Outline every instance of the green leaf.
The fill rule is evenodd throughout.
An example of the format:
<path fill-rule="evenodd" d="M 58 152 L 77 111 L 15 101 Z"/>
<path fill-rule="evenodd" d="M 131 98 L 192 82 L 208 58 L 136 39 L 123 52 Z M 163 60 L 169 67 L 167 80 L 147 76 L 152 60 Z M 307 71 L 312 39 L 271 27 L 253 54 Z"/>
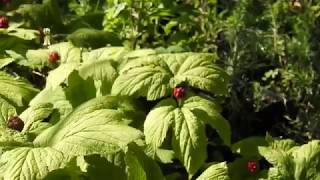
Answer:
<path fill-rule="evenodd" d="M 43 104 L 48 103 L 53 104 L 53 108 L 58 110 L 60 118 L 58 119 L 62 119 L 72 111 L 72 106 L 68 100 L 67 101 L 65 93 L 62 88 L 63 87 L 58 86 L 58 87 L 54 89 L 50 88 L 46 88 L 41 91 L 30 101 L 29 105 L 32 106 L 36 106 L 39 104 Z"/>
<path fill-rule="evenodd" d="M 249 157 L 259 156 L 258 146 L 268 146 L 268 144 L 264 137 L 250 137 L 239 141 L 232 145 L 232 151 L 235 153 L 240 153 L 242 156 Z"/>
<path fill-rule="evenodd" d="M 22 39 L 27 40 L 33 40 L 37 38 L 38 36 L 38 31 L 30 29 L 18 28 L 13 28 L 15 29 L 10 28 L 11 26 L 8 29 L 8 35 L 15 36 Z"/>
<path fill-rule="evenodd" d="M 227 90 L 228 75 L 224 71 L 213 64 L 216 57 L 211 54 L 193 53 L 177 53 L 175 54 L 165 54 L 153 55 L 137 58 L 135 60 L 131 60 L 121 69 L 119 77 L 116 79 L 112 89 L 112 94 L 133 96 L 132 95 L 147 97 L 148 100 L 154 100 L 169 95 L 174 87 L 182 83 L 186 83 L 191 86 L 213 93 L 219 94 L 225 94 Z"/>
<path fill-rule="evenodd" d="M 201 167 L 204 162 L 206 158 L 206 137 L 204 128 L 204 124 L 198 119 L 197 115 L 190 110 L 185 108 L 181 108 L 181 110 L 174 111 L 175 117 L 174 132 L 174 136 L 172 141 L 172 145 L 176 155 L 184 165 L 189 173 L 192 175 Z"/>
<path fill-rule="evenodd" d="M 105 48 L 101 48 L 93 50 L 89 52 L 84 52 L 83 55 L 83 62 L 89 64 L 97 62 L 109 60 L 110 61 L 118 61 L 119 59 L 129 53 L 122 47 L 103 47 Z"/>
<path fill-rule="evenodd" d="M 25 133 L 21 133 L 14 130 L 9 129 L 4 127 L 1 127 L 0 130 L 0 148 L 1 150 L 5 150 L 10 149 L 14 147 L 24 146 L 28 146 L 31 144 L 29 140 L 28 135 Z"/>
<path fill-rule="evenodd" d="M 156 149 L 156 155 L 160 162 L 167 164 L 169 163 L 173 163 L 173 159 L 175 158 L 174 155 L 174 151 L 170 150 L 164 149 L 157 148 L 159 149 Z"/>
<path fill-rule="evenodd" d="M 268 140 L 269 143 L 271 148 L 277 150 L 288 151 L 298 145 L 292 140 L 290 139 L 271 139 L 273 140 Z"/>
<path fill-rule="evenodd" d="M 39 69 L 45 66 L 49 66 L 50 64 L 48 60 L 49 55 L 50 51 L 47 49 L 41 49 L 37 50 L 28 50 L 26 54 L 26 56 L 27 60 L 19 64 L 21 64 L 27 66 L 28 66 L 34 69 L 34 68 L 38 68 Z"/>
<path fill-rule="evenodd" d="M 214 119 L 218 116 L 211 114 L 219 114 L 213 110 L 214 106 L 201 106 L 206 103 L 209 104 L 211 103 L 207 100 L 196 96 L 192 96 L 185 99 L 180 107 L 178 106 L 176 101 L 170 98 L 160 101 L 149 113 L 146 118 L 144 126 L 144 131 L 146 143 L 151 145 L 155 149 L 161 146 L 165 139 L 170 128 L 173 128 L 172 146 L 175 154 L 186 168 L 189 174 L 193 175 L 203 164 L 206 158 L 206 145 L 205 124 L 211 124 L 208 122 L 212 121 L 218 132 L 231 131 L 228 128 L 220 129 L 222 127 L 229 127 L 226 121 L 220 118 Z M 230 137 L 224 139 L 228 142 L 230 142 Z M 194 105 L 197 100 L 199 102 L 197 106 Z M 227 124 L 227 126 L 221 125 L 219 124 Z"/>
<path fill-rule="evenodd" d="M 149 157 L 135 144 L 131 143 L 126 150 L 125 155 L 125 160 L 127 168 L 126 169 L 128 175 L 128 179 L 131 180 L 147 180 L 151 179 L 154 180 L 164 180 L 162 173 L 160 168 L 154 160 Z"/>
<path fill-rule="evenodd" d="M 12 50 L 6 50 L 5 53 L 10 57 L 5 58 L 1 60 L 1 68 L 5 67 L 6 66 L 12 62 L 15 62 L 19 64 L 24 65 L 26 61 L 25 57 L 20 54 L 19 54 Z"/>
<path fill-rule="evenodd" d="M 102 48 L 87 52 L 83 54 L 83 59 L 84 63 L 80 66 L 79 71 L 80 76 L 86 79 L 90 77 L 92 77 L 95 81 L 99 81 L 101 83 L 100 88 L 99 86 L 102 95 L 105 95 L 109 93 L 111 89 L 112 85 L 118 74 L 117 71 L 117 66 L 119 58 L 126 52 L 124 48 L 118 47 L 113 47 L 111 48 Z"/>
<path fill-rule="evenodd" d="M 53 0 L 44 0 L 42 4 L 24 4 L 20 6 L 19 7 L 16 11 L 18 13 L 23 15 L 28 22 L 30 24 L 34 27 L 48 27 L 52 28 L 56 31 L 60 32 L 64 29 L 63 26 L 62 19 L 57 1 Z"/>
<path fill-rule="evenodd" d="M 33 42 L 26 40 L 24 40 L 14 36 L 4 35 L 1 34 L 1 30 L 0 32 L 1 36 L 0 47 L 0 52 L 3 53 L 8 50 L 13 50 L 18 53 L 21 54 L 25 54 L 25 52 L 31 47 L 29 46 L 34 46 Z"/>
<path fill-rule="evenodd" d="M 230 180 L 229 176 L 228 175 L 228 170 L 226 162 L 221 162 L 223 163 L 220 163 L 212 165 L 203 172 L 196 180 L 215 180 L 213 179 L 222 180 Z"/>
<path fill-rule="evenodd" d="M 122 57 L 125 59 L 133 59 L 131 60 L 141 57 L 146 57 L 144 56 L 154 55 L 158 53 L 153 49 L 136 49 L 138 50 L 131 51 L 127 53 Z"/>
<path fill-rule="evenodd" d="M 320 176 L 319 170 L 320 166 L 320 140 L 315 140 L 311 141 L 307 144 L 305 144 L 299 147 L 292 143 L 292 140 L 277 140 L 268 147 L 259 147 L 259 152 L 265 157 L 267 161 L 271 163 L 274 166 L 269 170 L 268 177 L 270 179 L 279 179 L 284 180 L 289 179 L 293 179 L 297 180 L 302 179 L 318 179 Z"/>
<path fill-rule="evenodd" d="M 35 96 L 38 92 L 38 90 L 32 87 L 32 85 L 25 81 L 21 79 L 17 78 L 15 78 L 3 72 L 0 72 L 0 86 L 1 88 L 0 93 L 0 97 L 5 100 L 9 103 L 16 107 L 21 107 L 23 106 Z"/>
<path fill-rule="evenodd" d="M 67 99 L 71 103 L 73 107 L 76 107 L 86 101 L 95 97 L 96 95 L 96 91 L 93 80 L 90 78 L 89 78 L 85 80 L 80 77 L 78 71 L 74 71 L 69 75 L 68 80 L 68 86 L 65 90 L 65 94 Z"/>
<path fill-rule="evenodd" d="M 62 42 L 62 43 L 55 44 L 48 47 L 48 49 L 44 49 L 30 50 L 27 51 L 26 56 L 27 60 L 25 60 L 18 63 L 32 68 L 38 68 L 38 69 L 42 68 L 46 66 L 48 67 L 55 68 L 57 64 L 53 64 L 49 62 L 49 56 L 50 52 L 54 52 L 54 51 L 58 53 L 60 57 L 59 63 L 61 64 L 70 63 L 76 63 L 74 64 L 80 63 L 81 59 L 81 51 L 80 49 L 75 47 L 70 43 L 66 42 Z"/>
<path fill-rule="evenodd" d="M 138 158 L 132 153 L 128 152 L 125 157 L 127 168 L 126 168 L 128 175 L 128 180 L 147 180 L 147 175 L 145 171 L 141 165 Z"/>
<path fill-rule="evenodd" d="M 175 75 L 174 82 L 175 80 L 175 86 L 183 82 L 187 82 L 191 86 L 219 95 L 225 95 L 227 92 L 227 85 L 229 78 L 228 74 L 218 67 L 213 64 L 214 60 L 216 60 L 216 56 L 212 54 L 198 54 L 180 53 L 182 54 L 171 58 L 163 54 L 163 58 L 168 58 L 167 61 Z M 178 69 L 176 59 L 179 63 L 180 62 Z M 182 62 L 181 59 L 185 59 Z"/>
<path fill-rule="evenodd" d="M 62 64 L 57 68 L 49 72 L 49 74 L 47 78 L 46 88 L 56 89 L 60 84 L 66 81 L 71 73 L 78 67 L 78 63 L 65 63 L 67 64 Z"/>
<path fill-rule="evenodd" d="M 104 31 L 91 28 L 80 28 L 68 36 L 67 39 L 72 42 L 75 46 L 80 47 L 89 47 L 96 48 L 103 47 L 109 44 L 113 45 L 111 46 L 116 46 L 121 45 L 121 41 L 117 34 L 112 32 L 106 32 Z"/>
<path fill-rule="evenodd" d="M 7 57 L 5 58 L 0 58 L 0 69 L 1 69 L 5 67 L 16 60 L 12 59 L 14 58 Z"/>
<path fill-rule="evenodd" d="M 123 68 L 118 77 L 115 81 L 112 88 L 112 93 L 117 95 L 140 96 L 147 97 L 148 100 L 154 100 L 166 96 L 171 92 L 170 81 L 173 75 L 165 62 L 164 62 L 159 59 L 151 59 L 150 57 L 146 57 L 139 59 L 139 58 L 134 61 L 132 60 Z"/>
<path fill-rule="evenodd" d="M 20 23 L 10 22 L 10 26 L 6 29 L 5 30 L 1 29 L 0 32 L 1 35 L 5 35 L 3 34 L 10 36 L 14 36 L 23 40 L 33 40 L 37 38 L 38 36 L 38 31 L 30 29 L 18 28 L 24 23 Z"/>
<path fill-rule="evenodd" d="M 79 106 L 63 120 L 60 121 L 52 127 L 46 130 L 37 137 L 34 142 L 38 146 L 50 146 L 64 153 L 72 156 L 83 155 L 87 155 L 97 153 L 113 153 L 118 151 L 129 143 L 140 138 L 141 136 L 141 132 L 126 125 L 126 121 L 127 117 L 125 111 L 133 111 L 127 108 L 131 106 L 130 101 L 116 97 L 106 96 L 93 99 Z"/>
<path fill-rule="evenodd" d="M 53 105 L 49 103 L 44 103 L 46 104 L 39 104 L 30 107 L 23 112 L 21 113 L 19 117 L 23 120 L 25 125 L 24 124 L 23 132 L 28 131 L 30 131 L 34 129 L 38 126 L 38 124 L 50 115 L 53 111 Z"/>
<path fill-rule="evenodd" d="M 40 148 L 20 147 L 22 148 L 17 148 L 10 151 L 6 152 L 1 156 L 0 161 L 0 177 L 5 179 L 16 180 L 32 180 L 41 179 L 45 177 L 49 172 L 59 168 L 63 166 L 66 161 L 62 153 L 54 149 L 49 147 L 44 148 Z"/>
<path fill-rule="evenodd" d="M 314 140 L 296 149 L 292 152 L 292 156 L 293 156 L 295 164 L 295 171 L 294 175 L 295 179 L 315 179 L 315 180 L 320 178 L 320 174 L 319 170 L 320 166 L 320 141 L 318 140 Z"/>
<path fill-rule="evenodd" d="M 81 52 L 80 48 L 78 48 L 72 45 L 71 43 L 67 42 L 64 42 L 60 43 L 49 46 L 49 50 L 52 51 L 57 51 L 60 56 L 60 61 L 62 64 L 67 63 L 80 63 L 81 59 Z"/>
<path fill-rule="evenodd" d="M 172 99 L 165 99 L 167 100 L 160 101 L 160 103 L 152 110 L 150 112 L 147 116 L 144 125 L 144 129 L 145 139 L 147 144 L 151 144 L 153 146 L 153 150 L 161 146 L 165 139 L 168 131 L 172 124 L 173 124 L 175 116 L 173 112 L 175 111 L 176 107 L 176 102 Z"/>
<path fill-rule="evenodd" d="M 0 126 L 5 127 L 3 126 L 7 126 L 8 119 L 13 116 L 17 114 L 15 107 L 8 102 L 4 99 L 3 100 L 0 96 Z"/>
<path fill-rule="evenodd" d="M 220 137 L 226 145 L 230 145 L 231 143 L 231 129 L 229 124 L 227 120 L 225 120 L 219 112 L 220 108 L 217 103 L 198 96 L 193 96 L 189 98 L 187 98 L 184 102 L 184 106 L 188 108 L 193 110 L 193 111 L 198 113 L 198 116 L 202 118 L 205 122 L 206 123 L 216 130 Z"/>
<path fill-rule="evenodd" d="M 102 180 L 106 178 L 107 177 L 110 179 L 123 180 L 127 180 L 125 170 L 121 167 L 116 165 L 111 162 L 110 162 L 104 158 L 99 156 L 100 155 L 91 155 L 85 157 L 85 160 L 88 164 L 88 166 L 86 170 L 88 175 L 89 179 Z"/>
<path fill-rule="evenodd" d="M 270 163 L 274 166 L 273 167 L 269 169 L 268 175 L 268 179 L 277 179 L 282 180 L 291 179 L 295 179 L 293 174 L 295 170 L 294 169 L 295 165 L 291 155 L 287 152 L 285 152 L 282 150 L 276 150 L 271 148 L 263 147 L 259 147 L 259 151 L 262 156 Z"/>
<path fill-rule="evenodd" d="M 288 156 L 290 155 L 286 152 L 282 150 L 279 150 L 273 149 L 269 147 L 259 147 L 258 149 L 260 154 L 269 162 L 272 164 L 276 165 L 281 164 L 284 160 L 286 156 Z"/>

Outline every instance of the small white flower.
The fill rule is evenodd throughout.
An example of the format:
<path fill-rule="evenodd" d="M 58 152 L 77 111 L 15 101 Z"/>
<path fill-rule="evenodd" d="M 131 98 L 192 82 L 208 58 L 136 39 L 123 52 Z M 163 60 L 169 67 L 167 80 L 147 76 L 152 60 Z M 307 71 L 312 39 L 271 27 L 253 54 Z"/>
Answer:
<path fill-rule="evenodd" d="M 48 28 L 44 28 L 43 30 L 44 36 L 45 34 L 44 39 L 43 46 L 45 46 L 46 47 L 51 45 L 50 38 L 51 38 L 50 29 Z"/>

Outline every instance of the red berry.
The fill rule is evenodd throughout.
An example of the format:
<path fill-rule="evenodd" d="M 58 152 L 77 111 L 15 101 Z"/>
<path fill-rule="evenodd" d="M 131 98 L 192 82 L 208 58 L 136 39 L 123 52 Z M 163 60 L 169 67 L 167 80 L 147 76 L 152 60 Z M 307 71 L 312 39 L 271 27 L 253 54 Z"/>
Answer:
<path fill-rule="evenodd" d="M 248 161 L 247 162 L 247 167 L 248 171 L 252 173 L 256 171 L 258 166 L 256 161 L 250 160 Z"/>
<path fill-rule="evenodd" d="M 9 27 L 9 23 L 8 18 L 4 16 L 0 16 L 0 28 L 8 28 Z"/>
<path fill-rule="evenodd" d="M 54 63 L 60 59 L 60 55 L 57 53 L 59 52 L 53 51 L 49 53 L 49 62 Z"/>
<path fill-rule="evenodd" d="M 24 122 L 17 116 L 15 116 L 11 117 L 8 121 L 7 126 L 10 128 L 21 132 L 23 130 L 24 126 Z"/>
<path fill-rule="evenodd" d="M 174 87 L 173 96 L 177 99 L 181 99 L 185 96 L 186 90 L 184 87 L 176 87 L 175 89 Z"/>

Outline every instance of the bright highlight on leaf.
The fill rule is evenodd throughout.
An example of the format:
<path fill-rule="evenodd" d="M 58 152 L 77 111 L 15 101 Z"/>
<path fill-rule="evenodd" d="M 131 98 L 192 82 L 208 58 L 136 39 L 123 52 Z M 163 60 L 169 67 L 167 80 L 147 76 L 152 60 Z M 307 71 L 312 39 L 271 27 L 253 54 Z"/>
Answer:
<path fill-rule="evenodd" d="M 127 125 L 126 121 L 128 118 L 126 112 L 130 111 L 134 111 L 133 106 L 128 100 L 110 96 L 106 96 L 90 100 L 76 108 L 76 109 L 63 120 L 59 121 L 57 124 L 41 133 L 35 140 L 34 143 L 38 146 L 50 146 L 70 156 L 81 155 L 85 155 L 97 153 L 113 153 L 119 151 L 129 143 L 140 138 L 142 134 L 141 132 Z"/>
<path fill-rule="evenodd" d="M 222 162 L 222 163 L 215 164 L 211 166 L 202 173 L 196 180 L 215 180 L 213 179 L 222 180 L 230 180 L 229 176 L 228 175 L 228 171 L 226 162 Z"/>
<path fill-rule="evenodd" d="M 117 95 L 140 96 L 146 97 L 149 100 L 155 100 L 165 96 L 168 96 L 173 88 L 182 83 L 216 94 L 226 94 L 226 87 L 228 80 L 228 76 L 224 71 L 213 64 L 216 57 L 212 54 L 190 53 L 180 53 L 178 54 L 168 54 L 152 55 L 131 60 L 121 69 L 119 77 L 116 79 L 112 88 L 112 93 Z"/>
<path fill-rule="evenodd" d="M 268 172 L 268 179 L 278 179 L 282 180 L 289 179 L 313 179 L 315 180 L 320 178 L 319 166 L 320 164 L 320 141 L 316 140 L 310 141 L 310 142 L 299 147 L 290 145 L 293 142 L 290 140 L 278 140 L 272 143 L 276 145 L 278 144 L 282 146 L 277 146 L 260 147 L 259 151 L 266 159 L 269 162 L 273 165 Z"/>
<path fill-rule="evenodd" d="M 13 150 L 7 152 L 1 155 L 0 164 L 0 176 L 6 180 L 26 180 L 41 179 L 45 177 L 50 171 L 63 167 L 67 161 L 61 152 L 49 147 L 43 148 L 20 147 Z"/>
<path fill-rule="evenodd" d="M 155 149 L 161 146 L 167 135 L 168 129 L 173 129 L 172 144 L 173 150 L 175 151 L 176 155 L 186 168 L 188 172 L 192 175 L 201 167 L 206 158 L 206 145 L 205 124 L 208 124 L 217 130 L 222 139 L 229 143 L 230 141 L 230 128 L 225 120 L 219 117 L 219 113 L 214 109 L 211 109 L 216 106 L 216 105 L 208 100 L 195 96 L 187 98 L 179 108 L 176 101 L 170 98 L 160 101 L 150 112 L 147 116 L 144 126 L 145 139 L 147 144 L 151 144 Z M 197 102 L 197 106 L 193 106 L 195 102 Z M 202 106 L 203 103 L 206 106 Z"/>
<path fill-rule="evenodd" d="M 38 92 L 38 90 L 32 87 L 33 86 L 26 81 L 21 79 L 19 79 L 15 78 L 3 72 L 0 72 L 0 88 L 1 86 L 0 93 L 0 99 L 3 98 L 9 103 L 15 107 L 22 107 L 27 104 L 27 102 L 31 100 Z"/>

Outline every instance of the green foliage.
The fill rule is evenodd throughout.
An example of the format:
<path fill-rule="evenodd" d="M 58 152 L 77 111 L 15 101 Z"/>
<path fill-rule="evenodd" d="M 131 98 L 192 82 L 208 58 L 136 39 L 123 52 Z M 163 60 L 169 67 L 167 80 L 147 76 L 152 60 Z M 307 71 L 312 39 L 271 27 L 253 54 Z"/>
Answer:
<path fill-rule="evenodd" d="M 115 80 L 112 93 L 120 95 L 141 96 L 145 97 L 149 100 L 155 100 L 169 95 L 173 88 L 183 83 L 206 91 L 220 95 L 226 93 L 226 85 L 228 81 L 228 75 L 219 68 L 213 65 L 215 55 L 205 54 L 182 53 L 180 54 L 163 54 L 144 57 L 135 60 L 131 60 L 121 69 L 119 77 Z"/>
<path fill-rule="evenodd" d="M 285 0 L 273 1 L 252 0 L 244 1 L 189 0 L 183 1 L 156 0 L 148 1 L 118 0 L 71 0 L 67 2 L 58 0 L 25 0 L 0 3 L 0 15 L 9 17 L 9 27 L 0 29 L 0 179 L 124 179 L 137 180 L 194 179 L 253 180 L 290 179 L 297 180 L 304 179 L 319 180 L 320 148 L 318 140 L 306 141 L 319 136 L 319 89 L 318 84 L 319 32 L 320 3 L 316 1 Z M 10 129 L 10 118 L 19 116 L 23 130 Z M 180 98 L 173 94 L 175 88 L 184 89 Z M 293 139 L 273 138 L 269 134 L 288 137 Z M 51 61 L 50 56 L 54 51 L 57 61 Z"/>
<path fill-rule="evenodd" d="M 299 147 L 295 146 L 288 146 L 288 141 L 285 140 L 278 142 L 286 146 L 288 148 L 280 147 L 263 147 L 259 148 L 259 152 L 274 166 L 268 171 L 268 179 L 318 179 L 320 176 L 318 169 L 319 167 L 319 158 L 320 152 L 319 147 L 319 141 L 315 140 L 308 143 Z"/>
<path fill-rule="evenodd" d="M 63 166 L 66 161 L 62 153 L 50 147 L 36 148 L 25 147 L 21 147 L 7 152 L 2 155 L 0 161 L 1 166 L 0 170 L 2 178 L 15 180 L 18 179 L 28 180 L 31 179 L 41 179 L 45 177 L 50 171 L 57 169 Z"/>
<path fill-rule="evenodd" d="M 267 146 L 268 144 L 268 143 L 264 137 L 251 137 L 244 139 L 232 145 L 232 151 L 235 152 L 236 152 L 246 157 L 254 157 L 258 155 L 259 155 L 258 147 L 261 146 Z"/>
<path fill-rule="evenodd" d="M 27 26 L 34 27 L 48 27 L 53 29 L 56 31 L 61 32 L 64 26 L 62 21 L 62 17 L 60 13 L 59 7 L 56 0 L 44 0 L 42 4 L 24 4 L 20 6 L 19 7 L 16 11 L 24 17 L 26 21 Z"/>
<path fill-rule="evenodd" d="M 214 179 L 225 180 L 229 180 L 230 178 L 228 176 L 227 166 L 225 162 L 221 162 L 223 163 L 220 163 L 212 165 L 203 172 L 197 179 L 198 180 Z"/>
<path fill-rule="evenodd" d="M 4 72 L 0 72 L 0 86 L 2 87 L 0 91 L 0 98 L 7 103 L 17 108 L 20 108 L 26 105 L 26 103 L 32 99 L 38 92 L 38 90 L 32 87 L 32 85 L 26 81 L 20 78 L 17 79 Z"/>
<path fill-rule="evenodd" d="M 218 113 L 211 110 L 208 104 L 212 103 L 211 107 L 215 105 L 211 102 L 196 96 L 192 96 L 187 98 L 182 104 L 178 105 L 176 101 L 170 98 L 161 101 L 149 113 L 146 118 L 144 126 L 144 133 L 146 137 L 146 143 L 151 144 L 155 148 L 160 147 L 166 137 L 169 128 L 173 128 L 172 146 L 176 155 L 186 168 L 188 172 L 192 175 L 201 167 L 206 158 L 206 142 L 204 126 L 206 124 L 212 125 L 219 132 L 222 139 L 229 143 L 230 141 L 230 128 L 223 118 L 216 118 Z M 196 101 L 198 106 L 193 106 Z M 208 105 L 203 107 L 202 104 Z"/>
<path fill-rule="evenodd" d="M 69 40 L 75 45 L 79 47 L 88 47 L 97 48 L 105 46 L 107 44 L 109 44 L 115 46 L 120 45 L 122 44 L 118 42 L 121 40 L 117 37 L 117 35 L 111 32 L 107 32 L 94 29 L 82 28 L 83 29 L 79 29 L 72 33 L 73 34 L 68 35 L 67 39 Z"/>

